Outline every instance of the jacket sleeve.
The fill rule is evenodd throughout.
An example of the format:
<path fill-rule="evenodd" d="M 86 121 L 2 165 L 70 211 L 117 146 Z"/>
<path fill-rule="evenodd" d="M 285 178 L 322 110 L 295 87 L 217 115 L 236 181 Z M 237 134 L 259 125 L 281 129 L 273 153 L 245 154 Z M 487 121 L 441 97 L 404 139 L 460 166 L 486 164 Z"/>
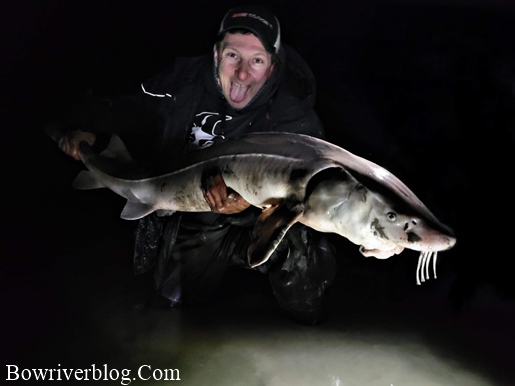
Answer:
<path fill-rule="evenodd" d="M 167 112 L 166 104 L 170 98 L 162 98 L 155 94 L 156 90 L 166 88 L 166 79 L 173 77 L 174 65 L 156 76 L 140 84 L 139 91 L 129 94 L 122 94 L 111 96 L 89 95 L 72 105 L 69 111 L 65 112 L 60 119 L 47 123 L 46 128 L 51 126 L 57 135 L 63 135 L 69 130 L 81 130 L 97 134 L 97 150 L 103 148 L 111 134 L 116 134 L 124 140 L 129 148 L 138 146 L 143 153 L 145 149 L 152 148 L 158 140 L 160 131 Z M 145 92 L 149 88 L 154 92 Z"/>
<path fill-rule="evenodd" d="M 64 115 L 63 121 L 69 128 L 98 133 L 121 134 L 134 132 L 141 128 L 152 124 L 157 120 L 157 116 L 149 110 L 144 108 L 139 100 L 142 97 L 138 94 L 131 95 L 103 96 L 90 96 L 73 106 L 71 110 Z"/>
<path fill-rule="evenodd" d="M 146 132 L 159 124 L 162 120 L 167 111 L 166 105 L 172 95 L 170 90 L 174 87 L 173 80 L 177 78 L 174 63 L 173 65 L 141 83 L 135 92 L 128 94 L 121 94 L 109 96 L 89 95 L 74 105 L 63 117 L 62 122 L 68 127 L 96 133 L 121 134 L 137 134 L 143 131 Z"/>

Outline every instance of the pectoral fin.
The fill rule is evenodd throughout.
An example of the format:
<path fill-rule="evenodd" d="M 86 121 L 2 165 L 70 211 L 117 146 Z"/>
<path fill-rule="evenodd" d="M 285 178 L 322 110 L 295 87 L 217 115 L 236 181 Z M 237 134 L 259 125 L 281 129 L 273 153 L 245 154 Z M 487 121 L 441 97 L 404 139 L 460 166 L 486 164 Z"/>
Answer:
<path fill-rule="evenodd" d="M 248 251 L 248 259 L 249 263 L 252 268 L 259 266 L 267 261 L 283 238 L 288 230 L 298 219 L 303 213 L 305 207 L 301 204 L 286 201 L 279 205 L 272 206 L 263 210 L 256 223 L 251 235 L 251 242 Z"/>
<path fill-rule="evenodd" d="M 155 207 L 148 205 L 135 201 L 127 201 L 127 202 L 121 213 L 120 218 L 127 220 L 136 220 L 141 218 L 155 211 Z"/>

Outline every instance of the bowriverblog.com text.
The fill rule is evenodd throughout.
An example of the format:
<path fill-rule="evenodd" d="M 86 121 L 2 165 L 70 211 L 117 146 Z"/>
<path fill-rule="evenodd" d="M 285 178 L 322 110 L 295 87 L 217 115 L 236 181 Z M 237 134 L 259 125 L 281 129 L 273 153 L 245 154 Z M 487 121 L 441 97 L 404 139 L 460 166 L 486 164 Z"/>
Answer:
<path fill-rule="evenodd" d="M 128 385 L 133 381 L 180 381 L 180 374 L 178 369 L 154 369 L 149 365 L 143 365 L 133 372 L 129 369 L 111 369 L 105 364 L 99 366 L 92 364 L 89 368 L 79 369 L 67 369 L 58 364 L 57 368 L 49 369 L 20 368 L 16 365 L 6 365 L 7 373 L 6 381 L 91 381 L 120 381 L 120 384 L 124 386 Z"/>

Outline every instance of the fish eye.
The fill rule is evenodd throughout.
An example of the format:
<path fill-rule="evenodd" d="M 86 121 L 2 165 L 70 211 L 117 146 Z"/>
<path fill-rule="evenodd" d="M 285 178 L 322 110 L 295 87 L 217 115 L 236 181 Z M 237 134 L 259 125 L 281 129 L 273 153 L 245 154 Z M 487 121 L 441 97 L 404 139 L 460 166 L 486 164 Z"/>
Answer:
<path fill-rule="evenodd" d="M 389 221 L 395 221 L 396 219 L 396 214 L 393 212 L 388 212 L 386 216 Z"/>

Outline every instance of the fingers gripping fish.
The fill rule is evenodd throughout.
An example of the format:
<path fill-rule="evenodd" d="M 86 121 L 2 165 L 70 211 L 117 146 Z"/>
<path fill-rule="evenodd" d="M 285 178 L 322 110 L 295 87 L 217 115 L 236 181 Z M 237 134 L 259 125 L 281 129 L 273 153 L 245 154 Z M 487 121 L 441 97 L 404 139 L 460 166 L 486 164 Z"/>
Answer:
<path fill-rule="evenodd" d="M 120 216 L 128 220 L 139 219 L 153 212 L 196 212 L 211 211 L 202 194 L 202 175 L 215 170 L 222 175 L 227 186 L 241 195 L 247 202 L 263 210 L 253 230 L 251 243 L 248 249 L 248 262 L 252 268 L 266 262 L 291 226 L 298 222 L 321 232 L 336 233 L 356 244 L 363 255 L 384 259 L 400 253 L 406 248 L 420 252 L 417 284 L 429 278 L 428 267 L 432 259 L 434 268 L 438 252 L 452 248 L 456 241 L 452 230 L 440 222 L 402 181 L 382 167 L 328 142 L 301 134 L 283 133 L 253 133 L 172 159 L 168 164 L 152 165 L 136 165 L 130 158 L 119 138 L 113 138 L 106 152 L 96 155 L 86 143 L 81 144 L 80 157 L 88 170 L 80 173 L 74 181 L 74 186 L 79 189 L 108 188 L 128 200 Z"/>

